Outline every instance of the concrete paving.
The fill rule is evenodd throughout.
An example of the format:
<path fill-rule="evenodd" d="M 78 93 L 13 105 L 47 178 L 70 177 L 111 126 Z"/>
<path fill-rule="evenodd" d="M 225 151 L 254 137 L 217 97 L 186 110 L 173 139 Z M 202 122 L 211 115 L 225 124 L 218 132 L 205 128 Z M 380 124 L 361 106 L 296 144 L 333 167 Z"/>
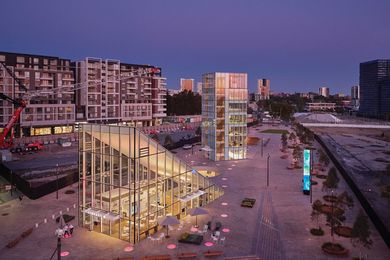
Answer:
<path fill-rule="evenodd" d="M 63 239 L 63 250 L 71 253 L 63 259 L 111 259 L 115 257 L 134 256 L 139 260 L 142 255 L 165 254 L 175 255 L 180 252 L 197 252 L 200 256 L 202 251 L 213 250 L 223 250 L 226 256 L 258 255 L 262 259 L 337 259 L 322 253 L 320 244 L 331 240 L 329 230 L 325 225 L 325 217 L 320 221 L 325 232 L 325 237 L 315 237 L 310 234 L 309 230 L 317 225 L 310 220 L 311 207 L 309 196 L 302 195 L 302 170 L 288 170 L 287 166 L 291 163 L 291 156 L 287 159 L 280 159 L 280 134 L 265 134 L 258 131 L 277 127 L 265 126 L 249 129 L 249 135 L 271 139 L 261 157 L 259 145 L 249 147 L 248 160 L 213 162 L 203 158 L 199 149 L 194 149 L 195 154 L 190 150 L 177 149 L 176 154 L 191 165 L 216 167 L 221 174 L 211 179 L 220 186 L 224 185 L 225 195 L 204 207 L 209 211 L 209 215 L 199 216 L 198 221 L 201 227 L 209 220 L 221 221 L 223 228 L 228 228 L 230 232 L 221 234 L 227 238 L 224 244 L 218 244 L 211 247 L 182 244 L 177 244 L 177 238 L 181 233 L 190 231 L 195 222 L 195 217 L 185 217 L 183 230 L 170 232 L 171 237 L 159 243 L 144 240 L 134 246 L 134 251 L 125 253 L 124 249 L 129 243 L 80 228 L 76 228 L 74 236 L 68 239 Z M 37 200 L 11 201 L 0 206 L 1 232 L 0 241 L 0 259 L 49 259 L 56 246 L 56 238 L 54 234 L 56 223 L 50 219 L 52 214 L 58 214 L 61 209 L 64 213 L 69 206 L 69 212 L 74 214 L 73 204 L 77 202 L 77 194 L 64 195 L 64 191 L 71 188 L 61 189 L 59 201 L 55 200 L 55 192 Z M 372 229 L 372 237 L 374 244 L 371 250 L 366 251 L 369 259 L 390 259 L 390 252 L 376 230 Z M 40 223 L 33 233 L 11 249 L 5 248 L 6 243 L 20 235 L 23 231 L 39 222 L 43 222 L 44 218 L 48 218 L 48 223 Z M 358 256 L 358 249 L 352 247 L 349 239 L 335 236 L 335 240 L 351 250 L 350 256 Z M 355 216 L 360 207 L 355 197 L 355 207 L 347 213 L 347 225 L 351 226 Z M 241 200 L 246 197 L 255 198 L 256 202 L 253 208 L 240 208 Z M 319 185 L 314 186 L 313 201 L 320 199 L 326 194 L 321 191 L 321 180 L 318 179 Z M 266 160 L 268 152 L 270 155 L 269 188 L 266 184 L 267 176 Z M 352 197 L 353 195 L 342 179 L 336 193 L 347 190 Z M 169 243 L 175 244 L 177 248 L 173 250 L 167 249 Z M 211 241 L 210 235 L 206 233 L 204 241 Z M 5 212 L 10 214 L 6 216 L 1 216 Z"/>

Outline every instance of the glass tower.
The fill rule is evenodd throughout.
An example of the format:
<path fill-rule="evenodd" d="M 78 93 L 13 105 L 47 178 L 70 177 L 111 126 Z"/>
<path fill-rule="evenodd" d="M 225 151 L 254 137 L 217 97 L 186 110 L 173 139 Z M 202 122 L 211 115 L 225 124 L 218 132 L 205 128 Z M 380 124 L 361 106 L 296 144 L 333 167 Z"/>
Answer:
<path fill-rule="evenodd" d="M 176 216 L 180 219 L 187 215 L 188 209 L 205 205 L 224 194 L 222 190 L 150 138 L 134 128 L 125 126 L 115 126 L 91 124 L 81 124 L 79 134 L 79 170 L 80 174 L 79 197 L 79 225 L 92 230 L 134 243 L 158 231 L 157 218 L 168 215 Z"/>
<path fill-rule="evenodd" d="M 206 153 L 208 158 L 217 161 L 221 160 L 246 159 L 247 143 L 246 139 L 247 135 L 247 74 L 237 73 L 208 73 L 203 75 L 202 104 L 202 143 L 203 149 Z"/>

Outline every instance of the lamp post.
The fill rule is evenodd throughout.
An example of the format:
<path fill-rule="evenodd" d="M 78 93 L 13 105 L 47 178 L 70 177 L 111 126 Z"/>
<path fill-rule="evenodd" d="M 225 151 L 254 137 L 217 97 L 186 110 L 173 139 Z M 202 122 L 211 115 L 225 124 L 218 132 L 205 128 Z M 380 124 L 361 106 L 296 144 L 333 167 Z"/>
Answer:
<path fill-rule="evenodd" d="M 310 174 L 309 178 L 310 184 L 310 203 L 312 203 L 312 192 L 313 194 L 312 185 L 312 180 L 313 164 L 313 149 L 311 149 L 310 152 Z"/>
<path fill-rule="evenodd" d="M 263 157 L 263 138 L 261 138 L 261 157 Z"/>
<path fill-rule="evenodd" d="M 59 179 L 58 172 L 59 174 L 58 168 L 59 166 L 57 162 L 56 167 L 56 198 L 58 201 L 58 197 L 59 183 Z"/>
<path fill-rule="evenodd" d="M 269 187 L 269 162 L 270 156 L 268 153 L 267 160 L 267 187 Z"/>

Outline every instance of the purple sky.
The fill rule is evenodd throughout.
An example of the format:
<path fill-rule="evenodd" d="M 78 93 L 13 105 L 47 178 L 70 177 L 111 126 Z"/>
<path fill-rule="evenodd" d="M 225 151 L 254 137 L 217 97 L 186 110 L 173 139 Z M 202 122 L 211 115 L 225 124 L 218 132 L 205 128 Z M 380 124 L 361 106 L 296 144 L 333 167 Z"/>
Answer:
<path fill-rule="evenodd" d="M 74 59 L 81 59 L 87 56 L 119 59 L 124 62 L 156 65 L 162 67 L 170 88 L 179 88 L 179 77 L 200 79 L 203 73 L 212 71 L 245 72 L 249 74 L 248 87 L 254 91 L 257 78 L 270 78 L 273 91 L 294 92 L 317 91 L 319 86 L 329 86 L 332 93 L 342 92 L 349 94 L 351 86 L 359 82 L 359 62 L 380 58 L 390 58 L 390 0 L 202 0 L 149 0 L 145 1 L 121 0 L 110 1 L 96 0 L 68 0 L 64 1 L 42 0 L 6 0 L 1 2 L 0 50 L 5 51 L 51 55 Z"/>

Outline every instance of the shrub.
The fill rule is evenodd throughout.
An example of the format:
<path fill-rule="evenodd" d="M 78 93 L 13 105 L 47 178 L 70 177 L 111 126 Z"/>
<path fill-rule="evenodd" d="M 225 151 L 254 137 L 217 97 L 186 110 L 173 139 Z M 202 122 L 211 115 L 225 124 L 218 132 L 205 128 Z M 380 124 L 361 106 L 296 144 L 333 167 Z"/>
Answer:
<path fill-rule="evenodd" d="M 313 228 L 311 230 L 310 228 L 310 233 L 313 235 L 318 236 L 322 236 L 324 235 L 324 231 L 320 228 L 319 229 Z"/>

